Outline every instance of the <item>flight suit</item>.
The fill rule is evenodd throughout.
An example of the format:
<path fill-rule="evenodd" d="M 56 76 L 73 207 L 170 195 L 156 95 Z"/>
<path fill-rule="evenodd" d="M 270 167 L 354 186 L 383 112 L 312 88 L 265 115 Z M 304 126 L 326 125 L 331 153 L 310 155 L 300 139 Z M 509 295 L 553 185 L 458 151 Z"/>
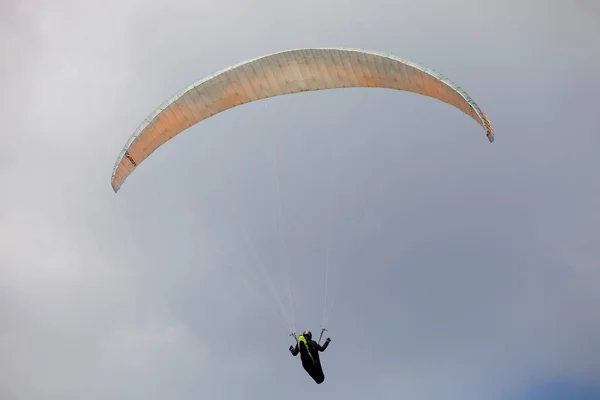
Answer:
<path fill-rule="evenodd" d="M 306 336 L 300 335 L 298 338 L 298 342 L 294 348 L 290 347 L 290 351 L 294 357 L 295 356 L 300 353 L 302 365 L 305 370 L 315 381 L 318 384 L 322 383 L 325 379 L 320 360 L 319 353 L 325 351 L 330 342 L 329 337 L 322 346 L 312 339 L 307 340 Z"/>

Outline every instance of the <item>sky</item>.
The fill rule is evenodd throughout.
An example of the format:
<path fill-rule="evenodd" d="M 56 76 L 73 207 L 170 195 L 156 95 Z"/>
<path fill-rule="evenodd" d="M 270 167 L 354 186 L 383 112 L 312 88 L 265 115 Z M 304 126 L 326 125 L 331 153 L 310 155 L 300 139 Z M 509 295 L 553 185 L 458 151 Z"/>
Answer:
<path fill-rule="evenodd" d="M 104 399 L 381 399 L 485 399 L 550 400 L 600 398 L 600 227 L 597 93 L 600 89 L 600 7 L 591 1 L 442 0 L 353 2 L 333 0 L 282 1 L 57 1 L 9 0 L 0 3 L 0 115 L 2 142 L 0 153 L 0 396 L 3 400 Z M 495 129 L 496 142 L 489 144 L 480 125 L 451 106 L 416 94 L 373 89 L 335 90 L 284 96 L 244 105 L 210 118 L 165 144 L 136 170 L 116 195 L 109 184 L 113 165 L 127 139 L 152 110 L 183 87 L 225 67 L 259 55 L 299 47 L 357 47 L 399 55 L 434 69 L 458 83 L 486 112 Z M 326 287 L 325 325 L 332 342 L 322 357 L 326 381 L 316 386 L 286 349 L 293 343 L 284 319 L 293 317 L 297 331 L 308 329 L 319 335 Z M 262 271 L 270 276 L 278 295 L 272 296 Z M 329 249 L 329 280 L 325 286 L 325 255 Z"/>

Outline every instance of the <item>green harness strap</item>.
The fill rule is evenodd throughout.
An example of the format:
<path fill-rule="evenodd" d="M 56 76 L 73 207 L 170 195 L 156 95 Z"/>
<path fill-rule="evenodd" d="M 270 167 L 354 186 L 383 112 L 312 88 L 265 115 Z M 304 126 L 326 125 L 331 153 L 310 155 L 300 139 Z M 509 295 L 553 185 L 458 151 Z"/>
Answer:
<path fill-rule="evenodd" d="M 304 345 L 307 351 L 307 352 L 311 359 L 314 365 L 315 361 L 309 349 L 308 344 L 304 336 L 302 335 L 301 334 L 298 338 L 298 343 L 299 349 L 301 343 Z"/>

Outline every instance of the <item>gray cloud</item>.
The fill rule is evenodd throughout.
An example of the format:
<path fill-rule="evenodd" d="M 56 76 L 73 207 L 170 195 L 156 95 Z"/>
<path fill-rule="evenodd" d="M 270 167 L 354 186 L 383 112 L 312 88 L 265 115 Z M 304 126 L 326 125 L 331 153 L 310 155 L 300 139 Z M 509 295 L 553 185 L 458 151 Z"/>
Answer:
<path fill-rule="evenodd" d="M 54 2 L 50 5 L 4 3 L 0 15 L 1 85 L 4 146 L 0 150 L 0 272 L 0 396 L 4 399 L 157 398 L 260 398 L 284 395 L 291 399 L 315 396 L 397 398 L 402 395 L 425 399 L 494 397 L 535 380 L 558 376 L 584 382 L 598 381 L 600 324 L 594 306 L 600 301 L 597 236 L 600 217 L 598 210 L 596 99 L 600 54 L 593 41 L 598 33 L 598 9 L 590 3 L 551 4 L 512 2 L 430 2 L 379 1 L 350 7 L 346 1 L 306 2 L 292 6 L 279 2 L 179 2 L 175 4 Z M 214 117 L 167 143 L 137 170 L 117 196 L 109 185 L 110 169 L 127 137 L 151 110 L 181 87 L 226 66 L 260 54 L 294 47 L 335 45 L 389 51 L 433 67 L 459 83 L 487 111 L 499 139 L 491 146 L 474 121 L 442 103 L 401 92 L 355 90 L 300 94 L 249 104 Z M 288 311 L 285 258 L 278 233 L 278 192 L 269 154 L 274 154 L 279 175 L 298 329 L 317 329 L 321 321 L 324 263 L 330 203 L 333 199 L 329 328 L 333 343 L 324 356 L 326 384 L 312 385 L 298 363 L 285 352 L 290 343 L 274 302 L 261 288 L 253 246 L 268 269 Z M 254 241 L 245 243 L 245 228 Z M 332 187 L 330 171 L 337 173 Z"/>

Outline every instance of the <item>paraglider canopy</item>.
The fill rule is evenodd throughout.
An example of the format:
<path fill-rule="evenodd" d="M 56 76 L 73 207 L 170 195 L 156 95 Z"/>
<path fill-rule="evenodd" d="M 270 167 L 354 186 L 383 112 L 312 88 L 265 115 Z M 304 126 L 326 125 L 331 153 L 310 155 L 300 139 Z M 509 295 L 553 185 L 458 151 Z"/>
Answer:
<path fill-rule="evenodd" d="M 392 55 L 371 51 L 337 48 L 308 48 L 288 50 L 255 58 L 227 68 L 201 80 L 183 89 L 154 111 L 140 126 L 129 139 L 118 158 L 113 170 L 111 181 L 113 189 L 116 193 L 131 173 L 154 151 L 175 136 L 190 127 L 220 112 L 250 102 L 276 96 L 308 91 L 356 87 L 375 87 L 409 91 L 434 98 L 454 106 L 472 118 L 483 127 L 490 143 L 494 140 L 493 129 L 485 114 L 466 92 L 444 76 L 418 64 Z"/>

